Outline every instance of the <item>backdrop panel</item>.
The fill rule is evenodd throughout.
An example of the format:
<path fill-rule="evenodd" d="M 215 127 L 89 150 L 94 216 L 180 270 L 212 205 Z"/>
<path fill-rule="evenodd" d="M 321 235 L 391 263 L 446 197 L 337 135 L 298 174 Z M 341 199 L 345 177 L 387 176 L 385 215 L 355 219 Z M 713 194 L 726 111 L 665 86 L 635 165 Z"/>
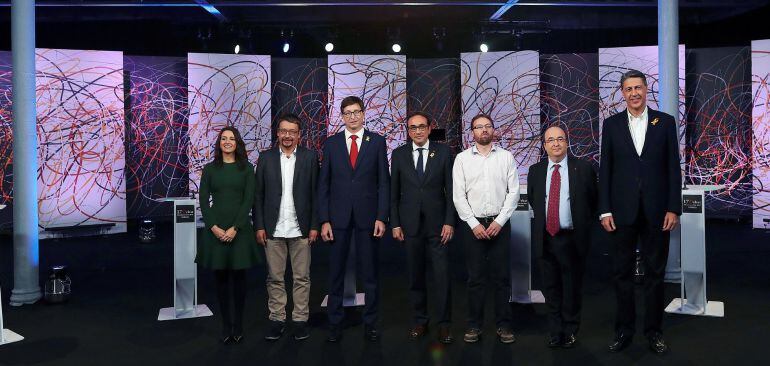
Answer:
<path fill-rule="evenodd" d="M 442 58 L 440 59 L 407 59 L 407 93 L 408 97 L 407 108 L 409 113 L 420 111 L 426 112 L 434 119 L 437 128 L 444 129 L 446 137 L 445 141 L 455 153 L 462 151 L 461 108 L 459 58 Z"/>
<path fill-rule="evenodd" d="M 388 149 L 388 160 L 393 149 L 403 144 L 406 140 L 407 135 L 403 123 L 407 111 L 406 90 L 406 57 L 402 55 L 328 55 L 328 70 L 329 116 L 328 135 L 343 131 L 344 127 L 339 107 L 341 100 L 348 96 L 358 96 L 365 102 L 365 129 L 384 135 Z"/>
<path fill-rule="evenodd" d="M 707 192 L 705 204 L 706 212 L 709 216 L 731 216 L 751 214 L 752 201 L 751 196 L 751 81 L 750 52 L 749 47 L 687 49 L 687 145 L 685 157 L 687 184 L 709 185 L 714 184 L 726 185 L 726 190 Z"/>
<path fill-rule="evenodd" d="M 38 189 L 39 222 L 42 229 L 46 229 L 98 224 L 116 224 L 106 232 L 125 232 L 126 213 L 124 127 L 124 103 L 123 52 L 46 49 L 36 49 L 36 93 L 38 133 Z M 52 232 L 42 231 L 41 238 L 53 236 Z"/>
<path fill-rule="evenodd" d="M 513 153 L 517 163 L 520 180 L 525 181 L 529 166 L 537 162 L 540 157 L 540 144 L 539 139 L 541 126 L 540 113 L 539 68 L 539 54 L 535 51 L 511 52 L 461 53 L 461 80 L 463 141 L 465 147 L 469 147 L 473 140 L 470 125 L 472 117 L 480 113 L 488 114 L 493 118 L 498 141 L 501 147 Z"/>
<path fill-rule="evenodd" d="M 270 71 L 270 56 L 252 55 L 212 54 L 189 53 L 188 58 L 189 142 L 188 156 L 189 160 L 189 192 L 193 197 L 197 196 L 201 172 L 204 165 L 213 160 L 215 141 L 219 131 L 226 126 L 235 126 L 244 139 L 249 159 L 252 163 L 256 162 L 260 151 L 271 146 Z"/>
<path fill-rule="evenodd" d="M 127 120 L 126 127 L 127 142 L 126 146 L 127 212 L 129 218 L 140 218 L 170 215 L 168 206 L 158 202 L 160 198 L 186 196 L 188 191 L 187 126 L 187 63 L 185 57 L 161 57 L 125 56 L 124 63 L 126 76 L 129 86 L 126 101 Z"/>
<path fill-rule="evenodd" d="M 638 47 L 604 48 L 599 49 L 599 116 L 600 130 L 605 119 L 617 113 L 625 110 L 625 103 L 620 88 L 620 81 L 622 74 L 632 69 L 640 70 L 647 76 L 648 89 L 647 102 L 648 107 L 659 110 L 659 86 L 658 81 L 659 73 L 658 46 L 640 46 Z M 684 156 L 685 136 L 686 126 L 685 103 L 685 45 L 680 45 L 678 49 L 679 78 L 679 126 L 680 156 Z"/>
<path fill-rule="evenodd" d="M 558 126 L 567 131 L 569 139 L 569 154 L 590 161 L 598 168 L 599 156 L 599 124 L 598 119 L 599 109 L 597 72 L 598 68 L 598 55 L 594 53 L 584 54 L 565 54 L 541 55 L 541 114 L 543 125 L 542 131 L 551 126 Z"/>
<path fill-rule="evenodd" d="M 12 56 L 11 52 L 0 52 L 0 204 L 10 205 L 12 196 L 13 170 L 12 165 L 13 157 L 12 132 L 13 128 L 12 111 Z M 0 210 L 0 228 L 9 227 L 12 223 L 12 208 L 8 206 L 5 210 Z"/>
<path fill-rule="evenodd" d="M 770 228 L 770 83 L 770 40 L 752 41 L 751 47 L 752 77 L 751 76 L 753 101 L 752 120 L 753 188 L 753 228 Z"/>
<path fill-rule="evenodd" d="M 298 115 L 303 122 L 301 139 L 300 143 L 306 147 L 320 151 L 327 136 L 327 123 L 328 115 L 327 106 L 328 96 L 327 89 L 328 85 L 326 59 L 320 58 L 288 58 L 282 59 L 274 58 L 272 65 L 272 78 L 273 82 L 272 99 L 273 124 L 278 124 L 277 118 L 284 113 L 292 113 Z M 271 136 L 275 140 L 275 133 Z"/>

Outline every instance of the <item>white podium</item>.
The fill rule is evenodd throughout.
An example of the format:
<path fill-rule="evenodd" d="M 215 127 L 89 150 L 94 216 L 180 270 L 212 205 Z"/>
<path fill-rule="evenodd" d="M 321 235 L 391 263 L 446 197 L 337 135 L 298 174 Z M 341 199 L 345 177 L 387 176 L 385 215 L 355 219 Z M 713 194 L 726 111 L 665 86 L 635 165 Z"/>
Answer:
<path fill-rule="evenodd" d="M 510 219 L 511 229 L 510 255 L 511 287 L 511 295 L 510 302 L 522 303 L 526 304 L 531 303 L 545 303 L 545 297 L 541 291 L 532 289 L 532 252 L 531 229 L 531 221 L 533 214 L 529 207 L 526 185 L 520 185 L 520 197 L 515 210 Z"/>
<path fill-rule="evenodd" d="M 706 290 L 706 253 L 705 246 L 706 242 L 705 229 L 705 192 L 721 189 L 725 186 L 705 185 L 688 186 L 682 193 L 681 240 L 681 298 L 676 298 L 666 307 L 665 312 L 672 313 L 705 316 L 724 317 L 724 302 L 708 301 Z"/>
<path fill-rule="evenodd" d="M 352 235 L 346 266 L 346 271 L 344 280 L 343 303 L 343 307 L 356 307 L 365 305 L 365 293 L 356 293 L 356 267 L 357 259 L 356 254 L 355 235 Z M 328 295 L 326 295 L 321 304 L 322 307 L 326 307 L 328 303 Z"/>
<path fill-rule="evenodd" d="M 158 316 L 159 321 L 201 317 L 214 315 L 205 304 L 197 304 L 197 267 L 195 261 L 197 241 L 196 214 L 197 200 L 186 197 L 162 199 L 163 202 L 173 202 L 174 244 L 174 261 L 173 290 L 174 306 L 160 309 Z"/>
<path fill-rule="evenodd" d="M 24 339 L 25 338 L 11 330 L 4 328 L 3 316 L 2 307 L 2 291 L 0 288 L 0 345 L 16 342 Z M 7 205 L 0 205 L 0 210 L 4 209 Z"/>

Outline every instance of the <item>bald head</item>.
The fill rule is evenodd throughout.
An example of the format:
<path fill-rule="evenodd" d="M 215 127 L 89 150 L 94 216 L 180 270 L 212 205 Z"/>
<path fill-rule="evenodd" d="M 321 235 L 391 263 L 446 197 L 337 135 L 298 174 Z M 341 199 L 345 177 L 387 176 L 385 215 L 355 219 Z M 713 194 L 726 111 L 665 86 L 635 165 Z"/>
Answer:
<path fill-rule="evenodd" d="M 550 160 L 554 162 L 559 162 L 567 155 L 567 137 L 565 131 L 561 128 L 557 126 L 553 126 L 546 130 L 543 137 L 544 148 Z"/>

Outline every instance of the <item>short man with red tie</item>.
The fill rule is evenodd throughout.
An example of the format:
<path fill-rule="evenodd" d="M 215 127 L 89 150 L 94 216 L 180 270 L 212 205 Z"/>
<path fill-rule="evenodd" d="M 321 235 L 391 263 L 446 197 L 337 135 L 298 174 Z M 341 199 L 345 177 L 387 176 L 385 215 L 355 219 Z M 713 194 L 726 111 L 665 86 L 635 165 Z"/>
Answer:
<path fill-rule="evenodd" d="M 380 135 L 364 129 L 364 103 L 359 97 L 351 96 L 343 99 L 340 108 L 345 126 L 345 130 L 329 137 L 324 144 L 322 161 L 318 184 L 318 217 L 321 224 L 321 238 L 331 244 L 329 295 L 327 310 L 330 330 L 327 342 L 338 342 L 342 335 L 344 278 L 351 239 L 355 238 L 356 251 L 364 284 L 365 304 L 363 319 L 365 327 L 364 336 L 368 341 L 376 341 L 380 338 L 377 328 L 379 299 L 378 244 L 385 231 L 385 223 L 389 215 L 390 183 L 385 139 Z"/>
<path fill-rule="evenodd" d="M 589 248 L 591 227 L 594 223 L 597 203 L 597 180 L 595 171 L 590 163 L 572 156 L 568 156 L 568 142 L 566 134 L 560 127 L 553 126 L 547 129 L 543 136 L 543 145 L 547 154 L 547 158 L 531 166 L 528 173 L 527 184 L 528 201 L 534 211 L 534 221 L 532 233 L 532 243 L 541 264 L 549 324 L 548 346 L 552 348 L 570 348 L 576 345 L 580 319 L 582 279 L 586 254 Z"/>

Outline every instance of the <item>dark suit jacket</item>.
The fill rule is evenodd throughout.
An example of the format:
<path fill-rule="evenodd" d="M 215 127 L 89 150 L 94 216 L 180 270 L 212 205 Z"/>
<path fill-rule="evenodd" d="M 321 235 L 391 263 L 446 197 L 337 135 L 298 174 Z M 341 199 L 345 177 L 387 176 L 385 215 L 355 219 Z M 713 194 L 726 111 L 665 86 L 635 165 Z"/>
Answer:
<path fill-rule="evenodd" d="M 276 228 L 282 195 L 281 151 L 277 146 L 261 153 L 258 160 L 256 171 L 255 197 L 252 215 L 255 230 L 265 229 L 268 236 L 272 236 Z M 317 198 L 316 193 L 319 168 L 318 157 L 315 151 L 298 145 L 296 152 L 296 159 L 293 182 L 293 197 L 295 209 L 300 230 L 303 236 L 308 236 L 310 230 L 319 230 L 319 222 L 317 216 Z"/>
<path fill-rule="evenodd" d="M 324 144 L 322 161 L 318 187 L 319 210 L 318 214 L 320 223 L 330 222 L 333 229 L 349 229 L 353 216 L 358 228 L 373 228 L 375 220 L 387 222 L 389 211 L 389 190 L 390 179 L 388 171 L 387 153 L 385 139 L 380 135 L 366 130 L 362 139 L 359 143 L 359 152 L 355 169 L 351 167 L 345 139 L 344 131 L 329 137 Z"/>
<path fill-rule="evenodd" d="M 634 222 L 639 211 L 640 197 L 643 211 L 648 220 L 655 225 L 662 224 L 666 212 L 681 214 L 681 178 L 679 154 L 679 146 L 674 118 L 670 115 L 648 108 L 648 124 L 641 156 L 637 155 L 629 129 L 627 111 L 616 114 L 605 120 L 603 126 L 601 152 L 601 163 L 599 173 L 599 214 L 612 213 L 616 225 L 629 225 Z"/>
<path fill-rule="evenodd" d="M 568 155 L 570 209 L 578 252 L 583 258 L 586 254 L 590 244 L 590 234 L 592 225 L 596 223 L 597 217 L 596 209 L 597 205 L 597 177 L 592 165 L 588 162 Z M 534 212 L 534 217 L 532 229 L 532 241 L 535 252 L 539 258 L 542 254 L 543 241 L 545 233 L 546 208 L 546 192 L 550 188 L 546 186 L 548 159 L 544 159 L 529 168 L 527 180 L 527 199 Z"/>
<path fill-rule="evenodd" d="M 391 210 L 390 219 L 392 227 L 402 227 L 406 235 L 413 236 L 418 234 L 420 227 L 420 217 L 422 213 L 427 233 L 436 234 L 440 233 L 443 225 L 455 225 L 455 213 L 452 195 L 452 160 L 451 151 L 446 145 L 430 141 L 428 151 L 423 151 L 423 158 L 427 160 L 423 179 L 418 178 L 413 158 L 412 142 L 403 145 L 393 151 L 391 162 Z"/>

